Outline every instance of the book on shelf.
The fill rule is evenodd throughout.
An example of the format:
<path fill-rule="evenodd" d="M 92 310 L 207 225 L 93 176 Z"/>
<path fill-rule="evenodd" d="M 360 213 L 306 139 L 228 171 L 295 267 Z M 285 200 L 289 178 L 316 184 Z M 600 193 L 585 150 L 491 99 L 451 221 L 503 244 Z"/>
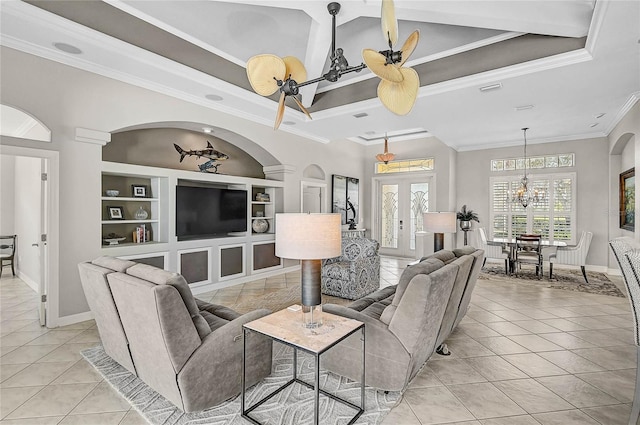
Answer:
<path fill-rule="evenodd" d="M 139 226 L 133 231 L 132 236 L 133 243 L 145 243 L 149 241 L 150 239 L 150 231 L 146 229 L 146 226 L 147 225 L 143 224 Z"/>

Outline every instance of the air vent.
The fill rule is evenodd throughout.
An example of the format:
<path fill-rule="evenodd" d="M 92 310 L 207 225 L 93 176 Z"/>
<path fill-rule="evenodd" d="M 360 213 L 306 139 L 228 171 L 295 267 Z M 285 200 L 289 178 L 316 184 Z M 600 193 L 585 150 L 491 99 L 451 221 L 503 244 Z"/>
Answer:
<path fill-rule="evenodd" d="M 593 128 L 599 125 L 599 123 L 592 123 L 590 126 L 590 128 Z"/>
<path fill-rule="evenodd" d="M 209 100 L 214 101 L 222 101 L 223 99 L 223 97 L 215 94 L 208 94 L 204 96 Z"/>
<path fill-rule="evenodd" d="M 352 115 L 356 118 L 360 118 L 368 116 L 368 114 L 366 113 L 359 113 L 354 115 Z"/>
<path fill-rule="evenodd" d="M 529 110 L 534 108 L 534 105 L 522 105 L 524 106 L 519 106 L 515 107 L 515 111 L 520 111 Z"/>
<path fill-rule="evenodd" d="M 600 113 L 596 115 L 595 118 L 598 119 L 599 119 L 605 116 L 607 114 L 605 113 Z"/>
<path fill-rule="evenodd" d="M 485 86 L 478 89 L 482 92 L 486 92 L 500 89 L 502 88 L 502 84 L 501 83 L 498 83 L 486 86 Z"/>

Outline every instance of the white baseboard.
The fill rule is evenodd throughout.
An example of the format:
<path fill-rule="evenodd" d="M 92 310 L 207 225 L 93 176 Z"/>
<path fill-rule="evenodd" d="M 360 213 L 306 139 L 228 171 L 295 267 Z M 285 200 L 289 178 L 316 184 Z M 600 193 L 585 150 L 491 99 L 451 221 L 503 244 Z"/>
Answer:
<path fill-rule="evenodd" d="M 72 315 L 60 317 L 56 320 L 56 327 L 71 325 L 77 323 L 83 322 L 85 321 L 94 319 L 94 314 L 90 311 L 85 312 Z"/>
<path fill-rule="evenodd" d="M 31 278 L 19 270 L 18 269 L 16 275 L 33 290 L 37 293 L 39 292 L 39 285 Z"/>

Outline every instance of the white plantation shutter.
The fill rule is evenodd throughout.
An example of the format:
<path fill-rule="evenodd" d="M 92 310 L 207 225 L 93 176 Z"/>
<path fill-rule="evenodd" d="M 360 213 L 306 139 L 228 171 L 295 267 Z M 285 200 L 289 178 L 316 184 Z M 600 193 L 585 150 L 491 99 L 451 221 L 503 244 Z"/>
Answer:
<path fill-rule="evenodd" d="M 520 184 L 521 175 L 490 177 L 491 196 L 490 203 L 490 222 L 492 226 L 491 238 L 500 237 L 513 238 L 521 234 L 534 233 L 542 235 L 545 240 L 558 240 L 572 244 L 576 243 L 575 200 L 576 189 L 575 185 L 576 177 L 575 173 L 559 173 L 545 175 L 529 174 L 530 186 L 547 195 L 542 202 L 525 208 L 510 201 L 510 194 L 516 190 Z"/>

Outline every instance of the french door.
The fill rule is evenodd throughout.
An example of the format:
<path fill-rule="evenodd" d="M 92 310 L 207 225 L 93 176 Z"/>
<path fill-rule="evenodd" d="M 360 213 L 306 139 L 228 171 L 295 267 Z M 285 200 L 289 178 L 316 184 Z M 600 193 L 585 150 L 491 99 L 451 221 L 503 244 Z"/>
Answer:
<path fill-rule="evenodd" d="M 380 243 L 380 254 L 401 257 L 415 257 L 415 231 L 422 231 L 423 214 L 429 211 L 430 203 L 435 201 L 432 191 L 432 176 L 417 177 L 413 176 L 402 178 L 393 177 L 377 179 L 376 196 L 376 230 L 377 238 Z"/>

